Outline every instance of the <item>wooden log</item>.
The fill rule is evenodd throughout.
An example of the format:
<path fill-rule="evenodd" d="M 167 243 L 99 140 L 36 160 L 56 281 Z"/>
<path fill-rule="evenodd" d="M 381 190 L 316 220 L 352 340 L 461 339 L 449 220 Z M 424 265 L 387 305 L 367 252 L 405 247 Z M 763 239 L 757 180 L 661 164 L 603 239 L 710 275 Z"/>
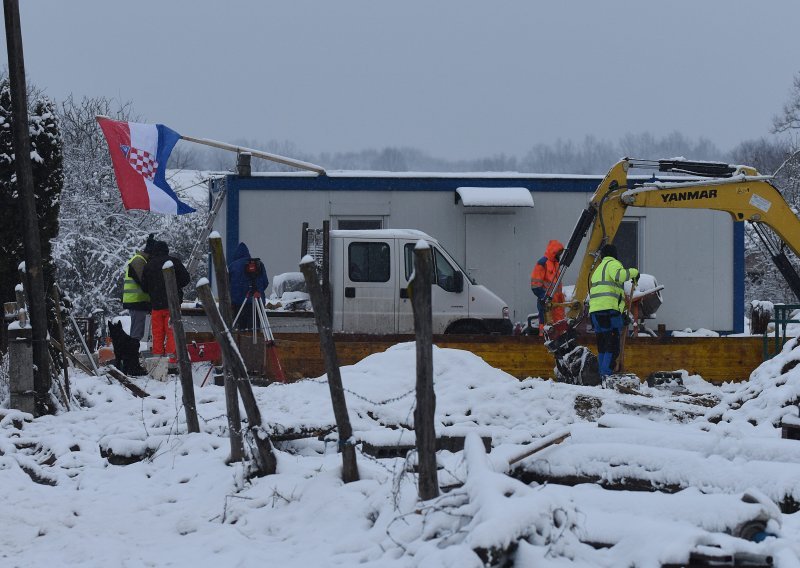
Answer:
<path fill-rule="evenodd" d="M 509 465 L 512 465 L 532 455 L 553 445 L 559 444 L 565 440 L 571 435 L 571 431 L 562 431 L 548 436 L 534 444 L 532 448 L 530 448 L 508 460 Z"/>
<path fill-rule="evenodd" d="M 140 398 L 144 398 L 149 396 L 149 393 L 140 388 L 134 383 L 127 376 L 114 366 L 107 366 L 108 371 L 107 374 L 115 379 L 136 396 Z"/>
<path fill-rule="evenodd" d="M 123 373 L 113 366 L 109 366 L 105 377 L 109 384 L 112 384 L 112 377 L 116 380 L 136 396 L 142 399 L 151 395 L 136 385 Z M 82 362 L 73 354 L 65 350 L 66 355 L 73 363 L 76 366 L 88 374 L 92 375 L 101 376 Z M 57 349 L 63 349 L 63 346 L 55 338 L 50 338 L 50 344 Z"/>
<path fill-rule="evenodd" d="M 319 333 L 320 346 L 324 356 L 325 366 L 328 376 L 328 383 L 339 436 L 339 447 L 342 453 L 343 465 L 342 477 L 345 483 L 359 480 L 359 474 L 356 460 L 355 443 L 349 418 L 335 345 L 333 339 L 331 319 L 330 296 L 324 292 L 316 266 L 311 256 L 306 256 L 301 260 L 300 268 L 304 276 L 311 300 Z"/>
<path fill-rule="evenodd" d="M 247 371 L 243 361 L 239 354 L 230 331 L 225 324 L 213 298 L 208 281 L 203 278 L 197 286 L 198 297 L 204 307 L 216 339 L 221 348 L 224 362 L 231 371 L 232 380 L 238 388 L 248 419 L 247 430 L 251 435 L 256 448 L 256 459 L 258 472 L 263 475 L 274 474 L 277 468 L 277 462 L 272 450 L 272 446 L 269 436 L 263 427 L 261 415 L 248 379 Z"/>
<path fill-rule="evenodd" d="M 436 438 L 434 417 L 436 404 L 435 392 L 433 384 L 432 315 L 432 275 L 433 271 L 432 252 L 428 244 L 421 241 L 414 248 L 414 271 L 413 278 L 409 285 L 413 312 L 416 337 L 416 404 L 414 412 L 414 421 L 419 474 L 418 490 L 419 498 L 424 501 L 438 497 L 439 493 L 436 458 Z"/>
<path fill-rule="evenodd" d="M 208 240 L 214 269 L 219 301 L 219 310 L 221 318 L 227 329 L 231 329 L 233 322 L 232 306 L 230 298 L 229 279 L 221 237 L 218 233 L 212 233 Z M 231 450 L 231 462 L 241 462 L 244 456 L 243 442 L 241 432 L 241 420 L 236 383 L 230 370 L 225 362 L 223 362 L 224 375 L 225 379 L 224 386 Z"/>
<path fill-rule="evenodd" d="M 66 354 L 69 360 L 71 360 L 74 365 L 82 370 L 88 374 L 92 375 L 96 375 L 93 369 L 90 368 L 78 359 L 72 352 L 66 351 Z M 54 347 L 58 349 L 64 349 L 63 345 L 55 339 L 51 337 L 50 340 L 50 344 Z"/>
<path fill-rule="evenodd" d="M 182 389 L 182 399 L 186 415 L 187 429 L 189 433 L 199 433 L 200 431 L 197 413 L 191 365 L 186 344 L 186 340 L 180 308 L 180 299 L 176 279 L 174 266 L 170 260 L 161 268 L 165 284 L 170 314 L 170 321 L 173 331 Z"/>
<path fill-rule="evenodd" d="M 66 395 L 66 401 L 67 407 L 69 410 L 69 400 L 71 397 L 67 357 L 66 350 L 64 346 L 64 333 L 62 317 L 62 310 L 59 286 L 54 283 L 51 289 L 51 295 L 55 304 L 55 313 L 57 340 L 61 345 L 60 350 L 62 358 L 62 362 L 64 378 L 64 387 Z"/>

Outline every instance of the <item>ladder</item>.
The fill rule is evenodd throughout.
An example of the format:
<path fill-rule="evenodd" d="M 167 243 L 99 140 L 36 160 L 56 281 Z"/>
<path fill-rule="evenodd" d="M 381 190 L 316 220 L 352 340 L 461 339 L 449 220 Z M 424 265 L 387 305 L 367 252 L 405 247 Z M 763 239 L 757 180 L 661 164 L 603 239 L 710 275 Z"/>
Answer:
<path fill-rule="evenodd" d="M 224 201 L 226 194 L 226 186 L 223 184 L 213 204 L 208 216 L 200 238 L 195 242 L 188 261 L 186 265 L 187 271 L 191 274 L 196 268 L 202 255 L 206 249 L 207 243 L 207 239 L 217 215 Z"/>

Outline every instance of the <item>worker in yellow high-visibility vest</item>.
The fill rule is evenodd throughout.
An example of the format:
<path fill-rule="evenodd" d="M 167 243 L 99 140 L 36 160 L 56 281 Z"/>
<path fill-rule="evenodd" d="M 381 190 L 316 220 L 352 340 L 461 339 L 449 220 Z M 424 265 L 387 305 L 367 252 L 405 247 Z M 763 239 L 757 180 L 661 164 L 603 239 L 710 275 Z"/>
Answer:
<path fill-rule="evenodd" d="M 150 234 L 147 240 L 144 249 L 136 252 L 126 264 L 125 269 L 123 295 L 123 308 L 128 309 L 131 318 L 129 335 L 140 342 L 144 335 L 146 319 L 151 309 L 150 297 L 141 287 L 143 269 L 149 259 L 154 243 L 154 235 Z"/>
<path fill-rule="evenodd" d="M 604 378 L 613 373 L 620 350 L 620 335 L 624 324 L 625 300 L 624 282 L 630 279 L 636 284 L 640 272 L 635 268 L 626 269 L 618 259 L 615 245 L 607 244 L 601 248 L 602 259 L 591 275 L 589 311 L 593 327 L 597 336 L 598 352 L 598 362 L 600 375 Z"/>

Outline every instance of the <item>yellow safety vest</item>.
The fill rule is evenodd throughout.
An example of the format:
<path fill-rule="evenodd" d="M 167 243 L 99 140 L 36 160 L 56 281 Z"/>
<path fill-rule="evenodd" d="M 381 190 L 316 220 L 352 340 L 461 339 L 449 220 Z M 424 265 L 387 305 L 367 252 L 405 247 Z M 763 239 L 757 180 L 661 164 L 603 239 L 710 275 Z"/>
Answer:
<path fill-rule="evenodd" d="M 589 313 L 606 310 L 614 310 L 622 312 L 625 307 L 624 281 L 638 277 L 639 272 L 636 268 L 625 269 L 619 261 L 610 256 L 604 258 L 592 274 L 590 284 L 590 290 Z"/>
<path fill-rule="evenodd" d="M 150 298 L 149 294 L 145 293 L 137 282 L 136 282 L 131 275 L 131 264 L 137 257 L 146 262 L 146 259 L 141 255 L 137 253 L 127 262 L 124 281 L 123 298 L 123 304 L 133 304 L 145 302 L 150 302 Z"/>

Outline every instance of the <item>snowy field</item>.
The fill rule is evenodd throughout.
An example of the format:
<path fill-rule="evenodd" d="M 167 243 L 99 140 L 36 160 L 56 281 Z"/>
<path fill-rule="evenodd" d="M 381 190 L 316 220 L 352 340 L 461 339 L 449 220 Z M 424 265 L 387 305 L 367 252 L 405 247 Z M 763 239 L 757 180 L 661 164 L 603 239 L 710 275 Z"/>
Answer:
<path fill-rule="evenodd" d="M 254 388 L 264 420 L 277 438 L 304 430 L 315 436 L 277 442 L 278 474 L 250 479 L 246 465 L 225 463 L 229 453 L 223 387 L 196 388 L 201 434 L 187 435 L 178 380 L 135 379 L 151 396 L 139 399 L 117 383 L 72 371 L 73 410 L 36 419 L 12 410 L 0 410 L 1 566 L 254 566 L 476 567 L 481 566 L 657 566 L 687 562 L 690 553 L 729 556 L 739 562 L 769 558 L 778 567 L 800 567 L 800 478 L 800 441 L 781 439 L 780 420 L 798 416 L 800 348 L 793 339 L 780 356 L 760 366 L 747 383 L 714 386 L 695 376 L 683 376 L 683 385 L 633 391 L 571 386 L 537 378 L 519 381 L 465 351 L 434 348 L 436 422 L 439 435 L 466 436 L 465 451 L 438 453 L 440 498 L 418 502 L 413 457 L 375 458 L 363 452 L 364 444 L 413 444 L 415 344 L 401 344 L 342 369 L 350 417 L 357 440 L 360 481 L 343 485 L 326 377 Z M 518 460 L 534 442 L 570 434 L 563 442 Z M 126 465 L 110 465 L 108 451 L 117 456 L 147 455 L 147 459 Z M 488 455 L 479 437 L 492 437 Z M 195 380 L 198 386 L 206 370 L 198 365 Z"/>

